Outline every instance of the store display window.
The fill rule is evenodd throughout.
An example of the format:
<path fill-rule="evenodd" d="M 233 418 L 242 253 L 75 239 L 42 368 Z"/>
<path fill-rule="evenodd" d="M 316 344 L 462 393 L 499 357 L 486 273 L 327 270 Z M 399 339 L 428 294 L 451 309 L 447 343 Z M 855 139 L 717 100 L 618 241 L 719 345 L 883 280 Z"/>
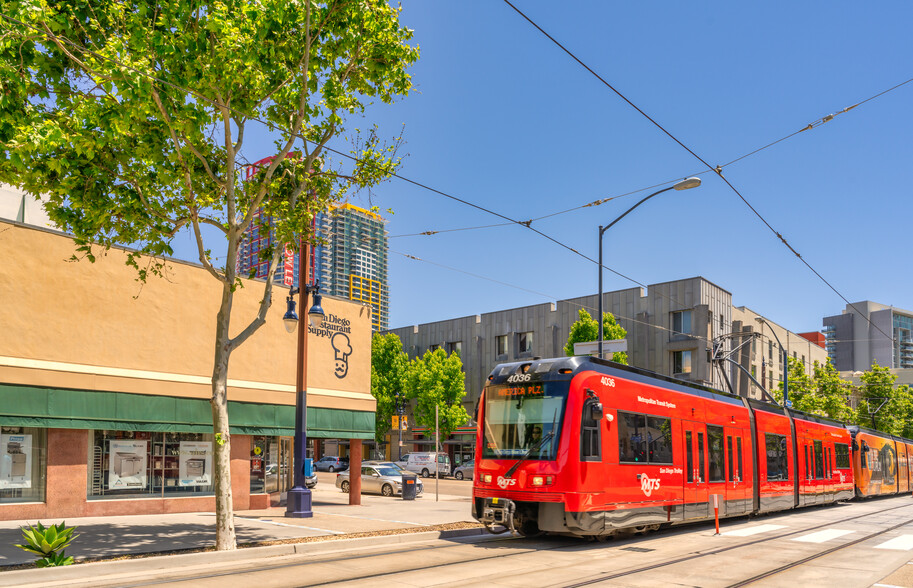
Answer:
<path fill-rule="evenodd" d="M 0 503 L 45 502 L 47 462 L 47 429 L 38 428 L 1 426 L 0 431 Z"/>
<path fill-rule="evenodd" d="M 253 436 L 252 440 L 250 462 L 250 490 L 251 494 L 278 492 L 280 463 L 279 456 L 279 437 Z"/>
<path fill-rule="evenodd" d="M 199 433 L 167 433 L 132 431 L 95 431 L 89 431 L 89 474 L 87 494 L 90 499 L 139 498 L 213 495 L 213 466 L 212 435 Z"/>

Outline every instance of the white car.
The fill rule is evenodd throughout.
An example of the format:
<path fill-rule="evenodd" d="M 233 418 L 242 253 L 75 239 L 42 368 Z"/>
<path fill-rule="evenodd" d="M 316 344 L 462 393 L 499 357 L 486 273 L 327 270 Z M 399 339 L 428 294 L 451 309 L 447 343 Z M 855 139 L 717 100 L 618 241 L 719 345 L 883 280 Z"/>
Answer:
<path fill-rule="evenodd" d="M 451 472 L 451 466 L 449 456 L 443 453 L 425 452 L 413 452 L 402 456 L 401 460 L 394 462 L 407 471 L 419 473 L 422 477 L 434 476 L 435 468 L 434 456 L 437 455 L 438 467 L 438 473 L 442 476 L 449 476 Z"/>

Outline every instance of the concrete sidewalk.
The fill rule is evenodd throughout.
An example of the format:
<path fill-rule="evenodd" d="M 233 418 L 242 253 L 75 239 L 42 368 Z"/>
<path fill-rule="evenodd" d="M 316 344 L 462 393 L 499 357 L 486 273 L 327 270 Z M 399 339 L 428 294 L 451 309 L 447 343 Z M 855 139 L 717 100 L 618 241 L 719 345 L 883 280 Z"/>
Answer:
<path fill-rule="evenodd" d="M 440 495 L 438 503 L 433 493 L 426 493 L 414 501 L 405 501 L 400 498 L 362 494 L 360 506 L 348 506 L 348 497 L 332 485 L 320 483 L 312 492 L 313 517 L 304 519 L 285 518 L 285 505 L 265 510 L 235 512 L 235 524 L 239 544 L 323 536 L 344 536 L 349 534 L 412 529 L 423 532 L 428 526 L 473 521 L 470 512 L 470 497 Z M 67 519 L 67 526 L 78 526 L 78 536 L 66 553 L 78 559 L 108 558 L 126 555 L 209 547 L 215 543 L 215 513 L 198 513 Z M 13 545 L 22 542 L 20 527 L 37 521 L 0 521 L 0 567 L 34 562 L 36 558 Z M 61 521 L 42 520 L 45 525 Z"/>

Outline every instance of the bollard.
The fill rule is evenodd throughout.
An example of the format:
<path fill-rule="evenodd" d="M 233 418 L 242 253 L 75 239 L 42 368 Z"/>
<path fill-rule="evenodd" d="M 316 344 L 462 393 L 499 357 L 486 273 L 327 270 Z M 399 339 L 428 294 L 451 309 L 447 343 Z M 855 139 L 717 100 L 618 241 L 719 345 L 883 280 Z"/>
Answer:
<path fill-rule="evenodd" d="M 715 494 L 712 495 L 712 499 L 715 517 L 715 531 L 716 529 L 715 535 L 720 535 L 719 522 L 719 495 Z"/>

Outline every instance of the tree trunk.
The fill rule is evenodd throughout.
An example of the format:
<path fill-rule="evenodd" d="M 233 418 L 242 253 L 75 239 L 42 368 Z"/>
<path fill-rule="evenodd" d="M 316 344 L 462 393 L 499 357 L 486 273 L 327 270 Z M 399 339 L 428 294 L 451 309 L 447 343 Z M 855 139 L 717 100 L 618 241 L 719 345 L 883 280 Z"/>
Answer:
<path fill-rule="evenodd" d="M 213 419 L 214 441 L 214 470 L 213 474 L 216 508 L 216 550 L 233 550 L 237 548 L 236 537 L 233 515 L 233 500 L 231 482 L 231 442 L 229 424 L 227 390 L 228 366 L 231 349 L 228 334 L 233 293 L 229 287 L 224 287 L 222 301 L 217 321 L 216 340 L 212 386 L 211 406 Z"/>

